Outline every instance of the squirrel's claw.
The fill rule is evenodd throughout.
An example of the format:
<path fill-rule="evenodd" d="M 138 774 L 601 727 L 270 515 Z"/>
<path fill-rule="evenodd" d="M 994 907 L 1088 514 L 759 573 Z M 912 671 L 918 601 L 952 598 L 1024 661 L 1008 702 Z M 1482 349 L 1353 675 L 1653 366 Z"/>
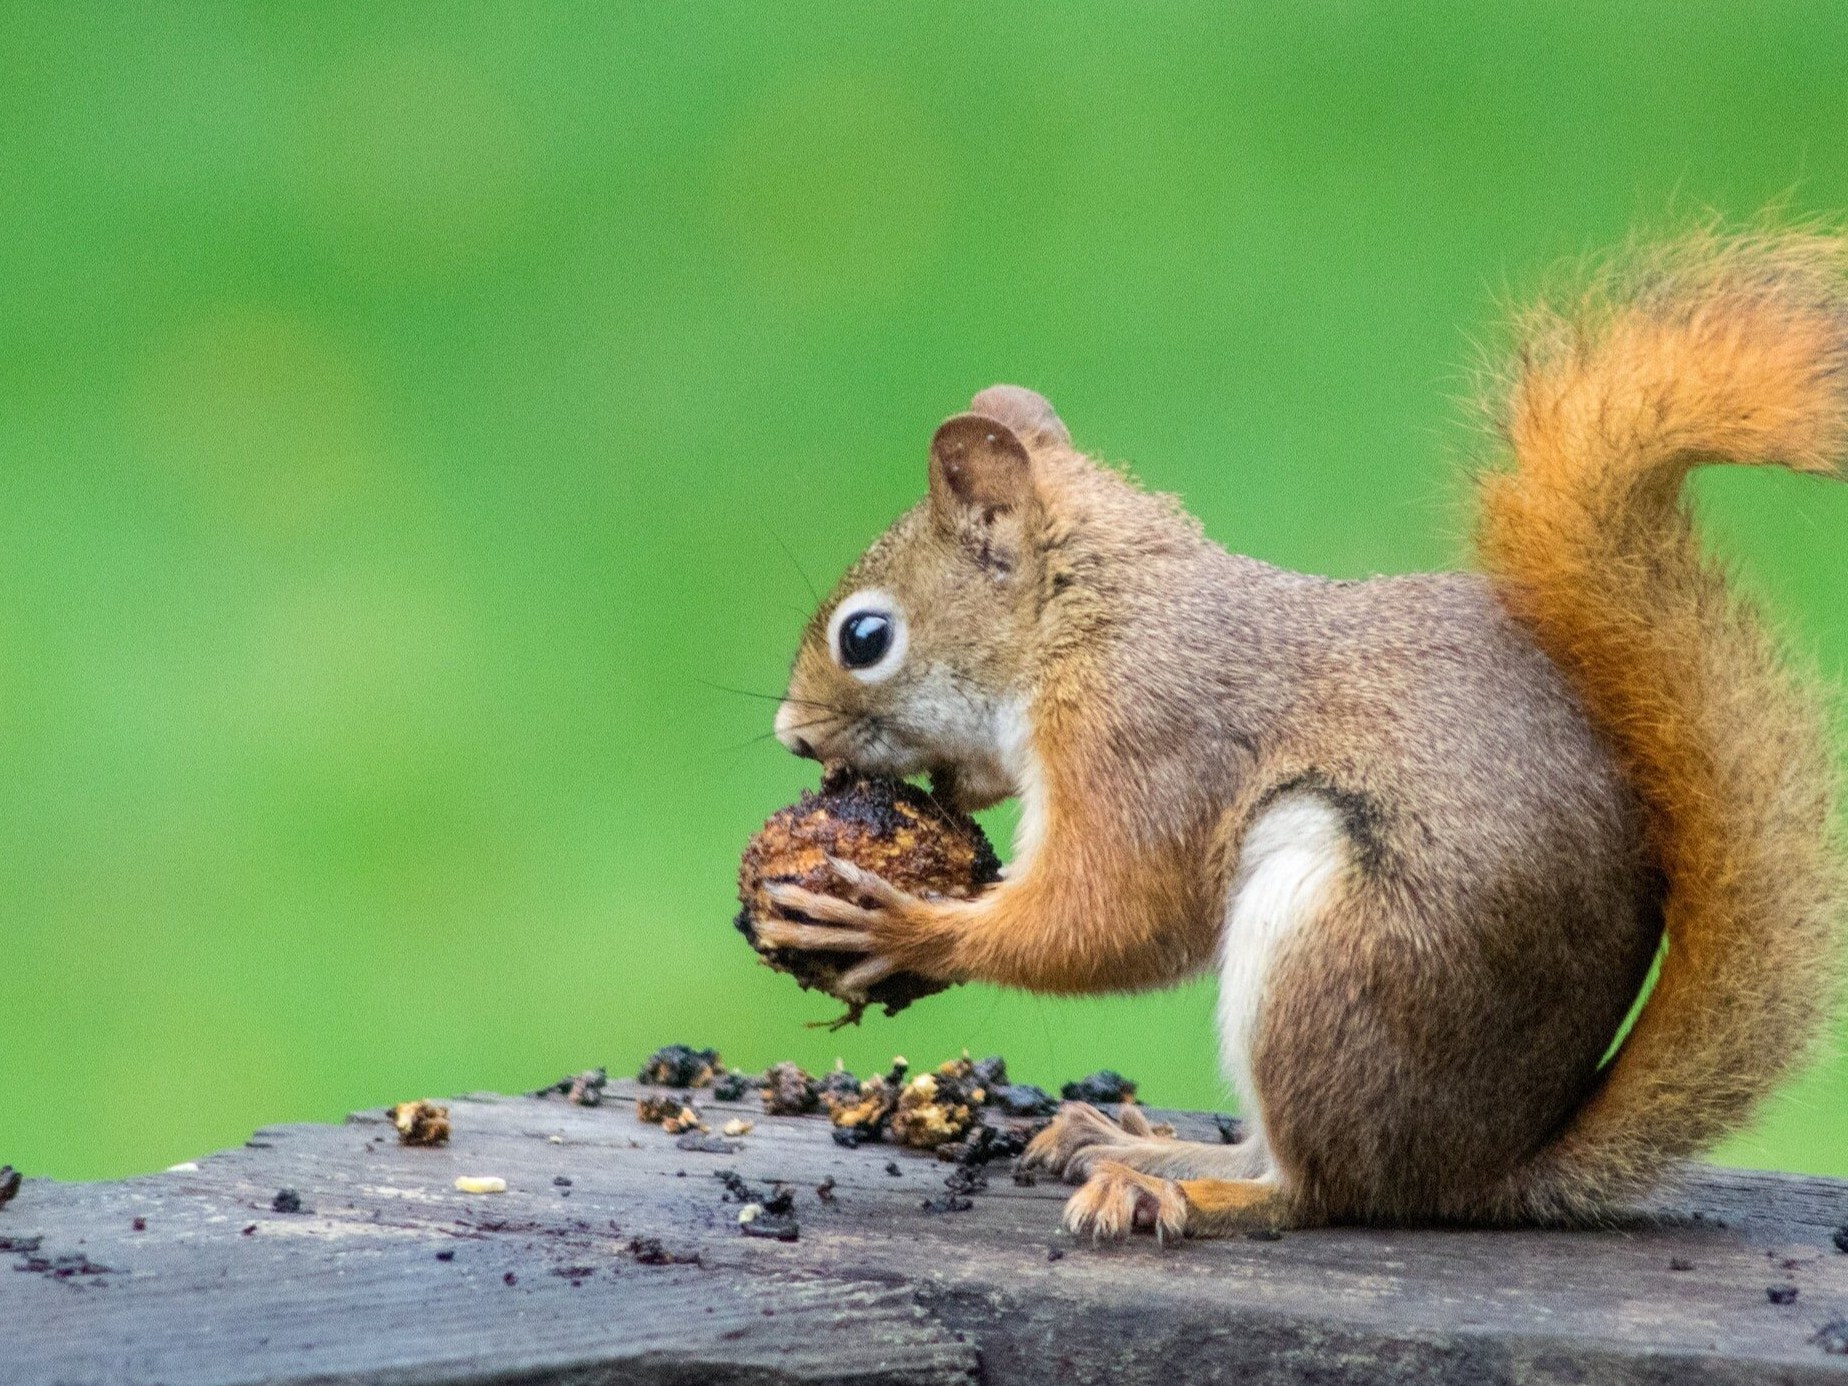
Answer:
<path fill-rule="evenodd" d="M 894 886 L 876 873 L 842 858 L 831 855 L 826 858 L 830 868 L 843 883 L 886 909 L 905 909 L 917 903 L 916 897 Z"/>
<path fill-rule="evenodd" d="M 879 918 L 879 912 L 832 896 L 786 883 L 770 883 L 763 888 L 772 903 L 781 909 L 798 913 L 824 925 L 842 925 L 865 930 Z M 820 931 L 815 941 L 792 945 L 818 949 L 863 951 L 873 946 L 864 933 L 850 935 L 864 941 L 857 945 L 847 942 L 848 933 L 830 928 Z"/>
<path fill-rule="evenodd" d="M 871 957 L 842 974 L 839 980 L 839 988 L 848 994 L 864 996 L 869 988 L 899 970 L 897 962 L 885 957 Z"/>

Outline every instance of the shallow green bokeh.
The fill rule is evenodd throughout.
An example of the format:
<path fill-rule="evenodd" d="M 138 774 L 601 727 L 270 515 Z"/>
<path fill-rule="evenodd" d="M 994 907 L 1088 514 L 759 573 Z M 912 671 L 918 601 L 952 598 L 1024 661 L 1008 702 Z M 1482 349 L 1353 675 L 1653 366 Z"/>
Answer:
<path fill-rule="evenodd" d="M 0 5 L 0 1160 L 70 1178 L 148 1169 L 241 1139 L 254 1125 L 474 1087 L 516 1089 L 684 1038 L 748 1065 L 1001 1050 L 1032 1081 L 1121 1067 L 1157 1102 L 1221 1105 L 1207 983 L 1152 997 L 1059 1002 L 968 987 L 835 1037 L 802 1026 L 833 1009 L 757 966 L 729 927 L 736 852 L 762 817 L 809 781 L 809 769 L 763 739 L 772 706 L 710 685 L 775 693 L 811 596 L 795 562 L 823 583 L 922 488 L 924 440 L 979 387 L 1001 378 L 1045 389 L 1087 447 L 1184 496 L 1223 542 L 1283 564 L 1349 576 L 1448 564 L 1462 554 L 1460 396 L 1497 304 L 1559 261 L 1698 213 L 1848 208 L 1848 13 L 1838 4 L 1125 6 L 1121 4 L 268 6 Z M 1715 533 L 1831 674 L 1848 657 L 1848 488 L 1733 474 L 1702 483 Z M 1848 1175 L 1848 1065 L 1801 1084 L 1729 1158 Z"/>

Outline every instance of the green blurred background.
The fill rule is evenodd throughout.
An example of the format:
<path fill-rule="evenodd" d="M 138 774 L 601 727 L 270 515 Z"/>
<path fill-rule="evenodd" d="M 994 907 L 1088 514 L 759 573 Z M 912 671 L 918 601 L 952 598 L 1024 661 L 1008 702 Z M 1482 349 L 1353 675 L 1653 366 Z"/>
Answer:
<path fill-rule="evenodd" d="M 70 1178 L 146 1170 L 239 1140 L 257 1124 L 472 1088 L 524 1089 L 596 1062 L 623 1070 L 671 1039 L 718 1045 L 734 1063 L 934 1061 L 970 1046 L 1045 1084 L 1109 1064 L 1140 1078 L 1149 1101 L 1223 1106 L 1206 983 L 1144 998 L 1046 1001 L 971 986 L 835 1036 L 802 1025 L 835 1009 L 758 966 L 730 926 L 736 856 L 747 834 L 812 775 L 762 734 L 773 706 L 708 686 L 776 692 L 811 598 L 787 551 L 822 584 L 921 490 L 928 433 L 982 385 L 1010 379 L 1047 391 L 1084 445 L 1185 496 L 1219 540 L 1279 563 L 1345 576 L 1444 565 L 1461 559 L 1462 396 L 1499 304 L 1566 259 L 1699 214 L 1848 208 L 1848 12 L 1839 4 L 1117 4 L 31 5 L 5 0 L 0 23 L 0 1160 Z M 1712 530 L 1832 675 L 1848 661 L 1848 490 L 1755 474 L 1703 480 Z M 1848 1065 L 1820 1068 L 1724 1158 L 1848 1175 Z"/>

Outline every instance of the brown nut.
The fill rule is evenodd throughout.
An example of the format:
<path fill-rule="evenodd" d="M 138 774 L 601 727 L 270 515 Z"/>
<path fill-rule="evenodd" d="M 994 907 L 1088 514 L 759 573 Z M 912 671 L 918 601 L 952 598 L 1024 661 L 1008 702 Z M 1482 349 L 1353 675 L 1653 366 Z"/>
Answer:
<path fill-rule="evenodd" d="M 967 899 L 1000 879 L 1000 862 L 979 825 L 920 788 L 900 781 L 831 769 L 818 792 L 805 791 L 797 803 L 774 814 L 747 847 L 740 869 L 741 911 L 735 923 L 770 966 L 794 976 L 805 989 L 816 989 L 846 1002 L 849 1008 L 831 1027 L 858 1022 L 869 1003 L 882 1005 L 889 1017 L 919 998 L 945 989 L 950 984 L 899 972 L 874 984 L 863 998 L 842 995 L 839 979 L 864 957 L 853 952 L 765 947 L 758 939 L 757 921 L 772 916 L 813 923 L 798 913 L 780 911 L 769 899 L 764 888 L 774 882 L 792 883 L 817 892 L 841 895 L 848 890 L 828 867 L 827 857 L 838 857 L 875 873 L 895 887 L 917 895 Z"/>

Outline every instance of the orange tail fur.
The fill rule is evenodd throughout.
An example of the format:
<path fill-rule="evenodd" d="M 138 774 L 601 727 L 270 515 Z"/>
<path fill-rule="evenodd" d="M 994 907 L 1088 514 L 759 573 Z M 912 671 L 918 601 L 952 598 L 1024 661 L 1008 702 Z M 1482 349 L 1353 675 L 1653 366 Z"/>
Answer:
<path fill-rule="evenodd" d="M 1848 241 L 1795 235 L 1693 240 L 1651 257 L 1563 310 L 1544 310 L 1527 321 L 1503 426 L 1516 464 L 1482 482 L 1478 548 L 1507 605 L 1569 676 L 1641 794 L 1657 863 L 1665 875 L 1667 950 L 1655 989 L 1600 1084 L 1557 1139 L 1512 1178 L 1501 1212 L 1536 1219 L 1593 1220 L 1644 1191 L 1676 1163 L 1749 1120 L 1757 1101 L 1794 1069 L 1832 1013 L 1845 898 L 1833 817 L 1834 772 L 1822 702 L 1781 657 L 1756 610 L 1728 589 L 1720 567 L 1702 555 L 1681 490 L 1691 468 L 1709 462 L 1769 464 L 1840 478 L 1848 451 Z"/>

